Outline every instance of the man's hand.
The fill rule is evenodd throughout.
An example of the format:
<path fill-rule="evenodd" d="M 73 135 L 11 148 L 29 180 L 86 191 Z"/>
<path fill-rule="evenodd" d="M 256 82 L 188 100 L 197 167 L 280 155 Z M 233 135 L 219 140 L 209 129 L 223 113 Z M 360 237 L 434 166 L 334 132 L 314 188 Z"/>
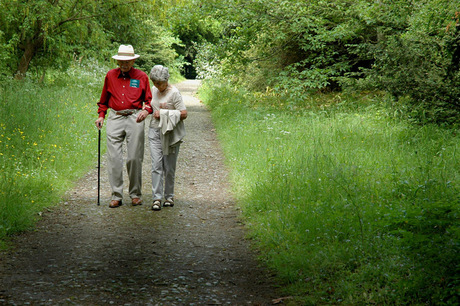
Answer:
<path fill-rule="evenodd" d="M 143 121 L 148 115 L 149 114 L 147 110 L 143 110 L 140 112 L 139 113 L 137 117 L 136 122 L 138 122 L 138 123 Z"/>
<path fill-rule="evenodd" d="M 101 129 L 103 125 L 104 119 L 103 117 L 99 117 L 95 122 L 96 127 L 99 129 Z"/>

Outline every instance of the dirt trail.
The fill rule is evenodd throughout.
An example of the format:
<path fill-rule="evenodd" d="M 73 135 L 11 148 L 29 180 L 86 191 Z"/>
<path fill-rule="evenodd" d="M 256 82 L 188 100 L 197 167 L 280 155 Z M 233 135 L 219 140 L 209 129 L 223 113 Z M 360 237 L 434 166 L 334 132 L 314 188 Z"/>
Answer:
<path fill-rule="evenodd" d="M 108 206 L 110 195 L 104 156 L 101 172 L 101 206 L 97 206 L 97 175 L 95 169 L 86 175 L 67 196 L 65 202 L 44 213 L 35 230 L 13 238 L 14 248 L 0 254 L 0 304 L 11 305 L 269 305 L 277 296 L 271 275 L 257 264 L 256 255 L 245 238 L 245 230 L 238 218 L 239 213 L 229 190 L 227 172 L 223 164 L 223 158 L 213 128 L 209 113 L 194 95 L 199 85 L 198 81 L 188 80 L 177 85 L 183 95 L 189 114 L 186 124 L 187 136 L 181 147 L 178 164 L 176 183 L 176 205 L 172 208 L 164 208 L 158 212 L 151 211 L 150 155 L 146 146 L 143 174 L 144 205 L 132 208 L 125 188 L 124 206 L 112 210 Z"/>

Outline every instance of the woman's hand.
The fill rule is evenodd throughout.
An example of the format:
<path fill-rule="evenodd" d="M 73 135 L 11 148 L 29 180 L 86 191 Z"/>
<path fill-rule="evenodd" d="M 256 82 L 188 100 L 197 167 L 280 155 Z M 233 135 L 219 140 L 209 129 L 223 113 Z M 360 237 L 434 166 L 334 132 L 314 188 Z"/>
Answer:
<path fill-rule="evenodd" d="M 182 120 L 186 119 L 188 115 L 187 110 L 181 110 L 180 113 L 180 119 Z"/>
<path fill-rule="evenodd" d="M 148 115 L 148 111 L 147 110 L 143 110 L 140 112 L 139 113 L 137 117 L 136 122 L 138 122 L 138 123 L 143 121 Z"/>

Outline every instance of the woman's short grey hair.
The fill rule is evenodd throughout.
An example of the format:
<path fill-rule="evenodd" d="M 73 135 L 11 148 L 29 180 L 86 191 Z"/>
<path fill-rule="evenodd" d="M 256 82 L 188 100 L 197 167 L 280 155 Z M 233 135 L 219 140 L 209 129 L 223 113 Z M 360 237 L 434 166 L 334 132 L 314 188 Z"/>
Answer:
<path fill-rule="evenodd" d="M 170 76 L 168 68 L 161 65 L 155 65 L 151 70 L 149 76 L 152 81 L 158 81 L 163 82 L 168 81 Z"/>

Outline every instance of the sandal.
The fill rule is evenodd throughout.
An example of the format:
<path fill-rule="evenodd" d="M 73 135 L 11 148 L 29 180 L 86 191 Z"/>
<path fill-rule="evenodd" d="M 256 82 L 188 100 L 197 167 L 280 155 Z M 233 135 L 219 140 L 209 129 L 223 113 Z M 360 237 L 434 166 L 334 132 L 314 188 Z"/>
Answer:
<path fill-rule="evenodd" d="M 142 205 L 142 201 L 143 203 L 142 199 L 138 198 L 132 198 L 132 206 L 135 206 Z"/>
<path fill-rule="evenodd" d="M 152 207 L 151 209 L 155 211 L 157 211 L 161 210 L 161 202 L 159 200 L 155 200 L 153 203 Z"/>
<path fill-rule="evenodd" d="M 111 200 L 111 201 L 109 205 L 110 208 L 116 208 L 121 206 L 122 204 L 122 200 Z"/>
<path fill-rule="evenodd" d="M 171 198 L 167 199 L 166 199 L 163 205 L 163 207 L 173 207 L 174 205 L 174 200 Z"/>

